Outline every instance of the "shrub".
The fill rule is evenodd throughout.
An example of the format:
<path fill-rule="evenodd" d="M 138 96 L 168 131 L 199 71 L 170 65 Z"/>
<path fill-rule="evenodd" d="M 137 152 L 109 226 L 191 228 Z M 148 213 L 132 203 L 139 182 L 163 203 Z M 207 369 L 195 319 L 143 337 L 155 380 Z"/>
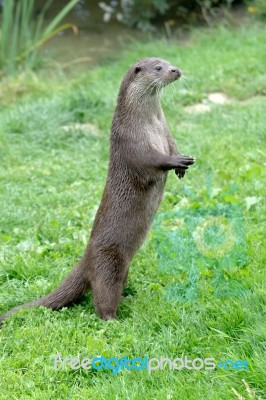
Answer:
<path fill-rule="evenodd" d="M 108 3 L 100 2 L 99 5 L 104 11 L 103 19 L 106 23 L 113 17 L 129 26 L 137 28 L 146 31 L 151 30 L 155 30 L 154 22 L 181 19 L 188 21 L 196 14 L 203 17 L 208 23 L 213 14 L 213 10 L 219 7 L 230 7 L 234 0 L 178 0 L 174 1 L 164 0 L 147 0 L 143 1 L 139 0 L 122 0 L 118 1 L 111 1 Z M 262 2 L 263 0 L 257 0 Z"/>

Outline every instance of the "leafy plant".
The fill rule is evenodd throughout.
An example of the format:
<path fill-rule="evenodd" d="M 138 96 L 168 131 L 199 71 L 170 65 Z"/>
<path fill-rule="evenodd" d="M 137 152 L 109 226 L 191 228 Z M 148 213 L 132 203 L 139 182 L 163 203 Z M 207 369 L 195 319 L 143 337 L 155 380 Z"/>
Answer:
<path fill-rule="evenodd" d="M 266 4 L 265 0 L 252 0 L 254 1 L 247 0 L 246 2 L 248 7 L 247 9 L 249 13 L 257 15 L 262 17 L 266 17 Z"/>
<path fill-rule="evenodd" d="M 46 42 L 56 35 L 60 31 L 73 27 L 70 23 L 59 25 L 63 19 L 78 2 L 78 0 L 71 0 L 53 19 L 47 26 L 44 26 L 44 19 L 47 11 L 53 0 L 48 1 L 37 16 L 34 16 L 35 8 L 35 0 L 8 0 L 3 3 L 3 8 L 2 21 L 0 29 L 0 75 L 15 74 L 19 69 L 32 68 L 36 68 L 38 57 L 38 49 Z"/>
<path fill-rule="evenodd" d="M 192 20 L 195 16 L 195 12 L 199 18 L 201 14 L 203 18 L 209 25 L 215 14 L 215 10 L 224 7 L 229 8 L 235 0 L 178 0 L 174 1 L 166 0 L 145 0 L 144 2 L 140 0 L 119 0 L 121 1 L 98 2 L 104 13 L 103 18 L 104 22 L 109 22 L 111 18 L 115 18 L 119 21 L 130 27 L 135 27 L 143 31 L 156 31 L 155 23 L 162 22 L 167 25 L 172 25 L 176 19 L 176 21 L 180 21 L 180 19 L 187 21 Z M 262 2 L 265 0 L 256 0 Z"/>

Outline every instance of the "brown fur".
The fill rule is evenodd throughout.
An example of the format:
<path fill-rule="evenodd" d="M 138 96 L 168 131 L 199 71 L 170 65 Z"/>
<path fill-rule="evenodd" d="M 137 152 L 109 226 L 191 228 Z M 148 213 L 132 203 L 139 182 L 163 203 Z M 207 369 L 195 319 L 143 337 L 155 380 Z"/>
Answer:
<path fill-rule="evenodd" d="M 57 289 L 43 298 L 13 309 L 0 317 L 0 321 L 24 307 L 41 305 L 56 310 L 75 302 L 79 300 L 88 290 L 92 289 L 95 307 L 100 317 L 104 319 L 116 318 L 116 312 L 127 277 L 129 264 L 133 256 L 144 240 L 161 201 L 167 177 L 168 170 L 174 169 L 179 178 L 183 177 L 187 168 L 194 162 L 193 158 L 180 155 L 170 134 L 160 104 L 160 92 L 162 87 L 178 79 L 182 73 L 176 68 L 171 66 L 169 62 L 155 58 L 148 58 L 140 61 L 130 68 L 122 81 L 112 125 L 110 141 L 110 155 L 108 176 L 102 199 L 93 226 L 89 243 L 82 259 Z"/>

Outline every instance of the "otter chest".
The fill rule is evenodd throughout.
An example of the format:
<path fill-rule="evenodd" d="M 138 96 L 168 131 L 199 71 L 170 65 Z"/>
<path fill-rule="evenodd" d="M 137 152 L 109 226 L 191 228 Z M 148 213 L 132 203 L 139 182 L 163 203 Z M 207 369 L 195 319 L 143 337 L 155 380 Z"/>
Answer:
<path fill-rule="evenodd" d="M 148 128 L 148 133 L 147 138 L 148 136 L 149 143 L 154 149 L 160 152 L 165 154 L 169 154 L 170 148 L 169 150 L 169 145 L 168 140 L 166 134 L 166 129 L 165 121 L 162 120 L 155 116 L 152 119 L 151 123 Z"/>

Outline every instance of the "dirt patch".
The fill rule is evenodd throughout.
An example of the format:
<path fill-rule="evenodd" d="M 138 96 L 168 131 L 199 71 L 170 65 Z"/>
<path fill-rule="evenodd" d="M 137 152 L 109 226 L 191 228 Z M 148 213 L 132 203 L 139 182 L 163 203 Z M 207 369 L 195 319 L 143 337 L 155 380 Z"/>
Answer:
<path fill-rule="evenodd" d="M 200 103 L 199 103 L 185 107 L 185 111 L 189 113 L 204 113 L 209 112 L 214 104 L 217 105 L 222 105 L 230 103 L 231 101 L 228 96 L 221 92 L 214 92 L 209 94 L 208 93 L 207 99 Z"/>
<path fill-rule="evenodd" d="M 204 113 L 210 111 L 211 107 L 209 104 L 199 103 L 193 105 L 185 107 L 185 111 L 189 113 Z"/>
<path fill-rule="evenodd" d="M 84 133 L 89 133 L 93 135 L 98 135 L 98 130 L 96 126 L 92 124 L 88 123 L 83 124 L 79 123 L 74 123 L 76 124 L 66 125 L 62 126 L 62 129 L 66 132 L 78 131 L 82 131 Z"/>
<path fill-rule="evenodd" d="M 230 99 L 224 93 L 220 92 L 213 92 L 215 93 L 211 93 L 208 95 L 208 99 L 211 103 L 218 104 L 225 104 L 230 102 Z"/>

